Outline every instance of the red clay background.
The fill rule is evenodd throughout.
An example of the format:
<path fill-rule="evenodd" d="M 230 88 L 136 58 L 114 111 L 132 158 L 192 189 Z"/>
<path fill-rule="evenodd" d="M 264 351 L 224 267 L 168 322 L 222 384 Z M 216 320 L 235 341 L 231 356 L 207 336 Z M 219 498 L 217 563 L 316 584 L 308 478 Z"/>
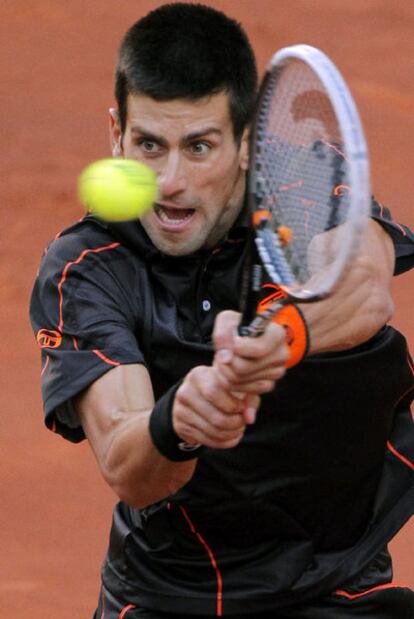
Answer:
<path fill-rule="evenodd" d="M 1 428 L 0 599 L 1 617 L 40 619 L 82 619 L 90 618 L 97 598 L 99 567 L 105 551 L 114 496 L 102 481 L 87 445 L 73 446 L 43 429 L 39 382 L 39 360 L 27 318 L 28 299 L 42 249 L 53 235 L 82 214 L 76 198 L 76 178 L 83 166 L 94 159 L 108 155 L 107 108 L 113 103 L 112 82 L 114 59 L 119 40 L 131 23 L 162 2 L 139 0 L 2 0 L 0 10 L 0 32 L 2 73 L 1 114 L 2 180 L 0 266 L 2 387 L 0 391 Z M 261 70 L 272 52 L 284 45 L 305 42 L 323 48 L 339 66 L 350 85 L 359 106 L 369 142 L 372 159 L 373 185 L 377 197 L 392 208 L 395 217 L 413 226 L 414 220 L 411 207 L 414 130 L 414 4 L 401 0 L 213 0 L 208 3 L 238 18 L 245 26 L 256 49 Z M 413 549 L 414 522 L 404 528 L 392 545 L 395 557 L 395 581 L 414 585 Z M 400 277 L 395 283 L 396 314 L 392 322 L 405 332 L 414 346 L 412 311 L 414 278 L 412 274 Z"/>

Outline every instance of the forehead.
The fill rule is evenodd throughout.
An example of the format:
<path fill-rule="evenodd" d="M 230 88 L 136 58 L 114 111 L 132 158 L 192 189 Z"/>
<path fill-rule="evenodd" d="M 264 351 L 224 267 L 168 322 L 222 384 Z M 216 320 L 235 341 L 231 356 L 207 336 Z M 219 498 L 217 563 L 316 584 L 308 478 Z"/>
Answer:
<path fill-rule="evenodd" d="M 206 128 L 212 128 L 217 129 L 223 133 L 232 131 L 228 93 L 221 92 L 217 94 L 195 100 L 187 99 L 175 99 L 164 101 L 158 101 L 144 94 L 128 94 L 127 117 L 127 130 L 136 126 L 160 133 L 180 134 L 197 132 Z"/>

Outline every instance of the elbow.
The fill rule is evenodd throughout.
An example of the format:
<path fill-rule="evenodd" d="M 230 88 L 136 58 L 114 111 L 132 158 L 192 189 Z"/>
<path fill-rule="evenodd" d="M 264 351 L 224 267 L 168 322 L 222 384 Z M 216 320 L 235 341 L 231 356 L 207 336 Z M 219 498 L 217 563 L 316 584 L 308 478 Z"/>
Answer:
<path fill-rule="evenodd" d="M 170 462 L 157 453 L 154 457 L 147 458 L 140 467 L 131 467 L 128 461 L 117 459 L 109 455 L 101 469 L 104 479 L 120 500 L 132 508 L 141 509 L 166 498 L 174 494 L 191 479 L 194 471 L 196 460 L 179 463 Z"/>
<path fill-rule="evenodd" d="M 364 314 L 369 318 L 369 316 L 379 329 L 392 318 L 395 309 L 391 291 L 392 283 L 392 275 L 387 268 L 383 265 L 374 264 L 371 259 L 361 259 L 357 267 L 359 271 L 360 291 L 364 297 L 362 305 Z"/>
<path fill-rule="evenodd" d="M 361 343 L 376 334 L 392 317 L 394 313 L 394 303 L 391 292 L 391 278 L 385 276 L 384 273 L 378 273 L 373 266 L 371 262 L 360 261 L 357 267 L 359 284 L 351 295 L 352 299 L 351 305 L 354 311 L 356 344 Z"/>
<path fill-rule="evenodd" d="M 367 312 L 372 318 L 372 319 L 377 325 L 378 329 L 384 326 L 388 322 L 390 321 L 393 316 L 395 309 L 394 302 L 390 292 L 386 292 L 382 289 L 374 291 L 370 296 L 369 295 Z"/>
<path fill-rule="evenodd" d="M 103 463 L 101 460 L 100 467 L 101 473 L 104 480 L 111 489 L 120 500 L 128 503 L 133 497 L 131 491 L 131 486 L 122 468 L 122 466 L 114 464 L 108 456 Z"/>
<path fill-rule="evenodd" d="M 118 498 L 132 507 L 144 507 L 138 504 L 140 495 L 139 490 L 139 483 L 134 483 L 133 473 L 127 459 L 123 456 L 121 452 L 117 447 L 117 442 L 113 441 L 103 458 L 100 459 L 100 470 L 103 478 L 108 485 Z"/>
<path fill-rule="evenodd" d="M 184 484 L 177 486 L 172 485 L 163 489 L 165 491 L 160 491 L 159 487 L 139 487 L 132 489 L 125 486 L 120 486 L 116 489 L 113 488 L 119 500 L 134 509 L 142 509 L 160 501 L 167 499 L 175 494 Z"/>
<path fill-rule="evenodd" d="M 151 482 L 151 480 L 142 481 L 135 481 L 133 484 L 126 481 L 122 483 L 110 484 L 113 490 L 120 500 L 132 508 L 137 509 L 141 509 L 171 496 L 177 492 L 191 479 L 192 473 L 191 474 L 178 476 L 174 479 L 168 479 L 164 483 L 156 481 Z"/>

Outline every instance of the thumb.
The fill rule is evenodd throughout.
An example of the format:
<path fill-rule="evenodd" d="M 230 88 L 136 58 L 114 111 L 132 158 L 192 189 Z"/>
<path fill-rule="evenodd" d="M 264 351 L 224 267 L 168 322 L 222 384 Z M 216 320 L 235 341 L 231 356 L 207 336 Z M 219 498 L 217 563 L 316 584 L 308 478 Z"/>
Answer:
<path fill-rule="evenodd" d="M 231 362 L 233 356 L 234 340 L 237 334 L 237 328 L 240 321 L 240 314 L 231 310 L 227 310 L 218 314 L 216 318 L 213 333 L 213 343 L 216 354 L 215 358 L 218 362 L 227 364 Z"/>

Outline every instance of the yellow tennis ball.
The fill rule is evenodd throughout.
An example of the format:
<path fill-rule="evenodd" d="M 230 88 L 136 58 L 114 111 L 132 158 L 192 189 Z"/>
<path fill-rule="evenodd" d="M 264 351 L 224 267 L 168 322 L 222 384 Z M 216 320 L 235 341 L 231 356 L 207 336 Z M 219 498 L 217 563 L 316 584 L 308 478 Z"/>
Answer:
<path fill-rule="evenodd" d="M 137 219 L 153 206 L 158 194 L 156 174 L 151 168 L 140 162 L 129 159 L 116 158 L 112 159 L 107 158 L 97 161 L 87 166 L 79 176 L 78 185 L 78 190 L 80 201 L 89 212 L 107 222 L 119 222 Z"/>

